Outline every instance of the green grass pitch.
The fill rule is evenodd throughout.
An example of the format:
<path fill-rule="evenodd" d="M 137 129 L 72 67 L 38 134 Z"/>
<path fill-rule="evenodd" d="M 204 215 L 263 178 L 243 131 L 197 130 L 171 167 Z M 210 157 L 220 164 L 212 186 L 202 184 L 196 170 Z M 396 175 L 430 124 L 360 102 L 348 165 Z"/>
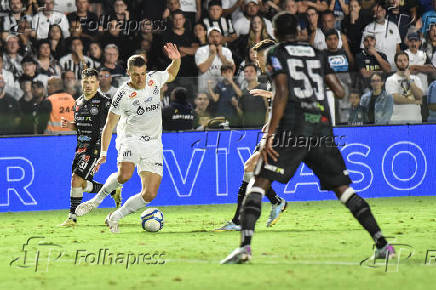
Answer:
<path fill-rule="evenodd" d="M 404 197 L 398 198 L 367 199 L 385 235 L 394 237 L 391 241 L 406 246 L 396 246 L 401 258 L 375 264 L 359 262 L 372 255 L 372 240 L 343 205 L 336 201 L 306 202 L 291 203 L 287 211 L 273 228 L 266 228 L 265 223 L 271 206 L 267 203 L 263 203 L 263 213 L 257 225 L 252 247 L 253 258 L 251 263 L 244 265 L 218 265 L 220 261 L 239 244 L 239 232 L 213 232 L 212 230 L 231 218 L 235 205 L 161 207 L 165 218 L 165 225 L 162 231 L 155 233 L 144 232 L 140 226 L 139 213 L 130 215 L 120 222 L 121 233 L 117 235 L 111 234 L 103 223 L 106 215 L 111 209 L 99 209 L 80 219 L 76 228 L 61 228 L 57 226 L 66 218 L 66 211 L 0 213 L 0 289 L 397 289 L 436 289 L 436 260 L 428 258 L 436 256 L 436 199 L 432 197 Z M 97 263 L 98 252 L 105 250 L 111 259 L 102 264 L 102 253 Z M 28 238 L 37 236 L 27 246 L 23 247 Z M 429 264 L 425 264 L 427 250 L 435 250 L 427 255 Z M 413 246 L 414 252 L 410 258 L 406 259 Z M 127 265 L 126 261 L 129 254 L 130 264 L 135 260 L 134 264 Z M 150 256 L 158 251 L 162 256 Z M 149 264 L 145 262 L 156 262 L 165 264 Z"/>

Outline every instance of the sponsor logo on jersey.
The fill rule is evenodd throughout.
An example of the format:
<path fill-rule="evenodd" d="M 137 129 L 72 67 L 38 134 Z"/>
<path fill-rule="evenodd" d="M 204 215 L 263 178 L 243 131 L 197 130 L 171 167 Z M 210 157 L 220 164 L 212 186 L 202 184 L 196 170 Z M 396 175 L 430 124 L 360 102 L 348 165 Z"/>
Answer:
<path fill-rule="evenodd" d="M 152 101 L 153 97 L 148 97 L 150 98 L 145 99 L 144 103 L 147 103 Z"/>
<path fill-rule="evenodd" d="M 96 115 L 100 112 L 99 111 L 97 107 L 91 107 L 90 111 L 91 115 Z"/>
<path fill-rule="evenodd" d="M 129 96 L 129 98 L 134 98 L 138 95 L 137 94 L 136 92 L 132 92 Z"/>
<path fill-rule="evenodd" d="M 156 162 L 155 165 L 158 166 L 162 167 L 164 165 L 161 163 Z"/>
<path fill-rule="evenodd" d="M 87 142 L 91 140 L 91 137 L 87 136 L 80 136 L 79 135 L 78 140 L 82 142 Z"/>
<path fill-rule="evenodd" d="M 153 86 L 154 82 L 154 80 L 150 79 L 148 82 L 148 86 L 151 86 L 149 87 Z"/>
<path fill-rule="evenodd" d="M 139 106 L 140 102 L 139 100 L 135 100 L 133 103 L 134 106 Z"/>
<path fill-rule="evenodd" d="M 158 103 L 156 104 L 154 104 L 146 107 L 145 110 L 146 112 L 150 112 L 156 110 L 160 107 L 160 104 Z"/>
<path fill-rule="evenodd" d="M 141 135 L 140 140 L 146 141 L 150 141 L 151 137 L 149 136 L 142 136 Z"/>
<path fill-rule="evenodd" d="M 277 57 L 272 56 L 271 59 L 271 64 L 275 71 L 276 70 L 282 70 L 283 68 L 281 64 L 280 63 L 280 62 Z"/>
<path fill-rule="evenodd" d="M 145 111 L 144 108 L 143 109 L 140 105 L 137 110 L 137 114 L 139 115 L 143 115 Z"/>
<path fill-rule="evenodd" d="M 127 91 L 123 90 L 119 92 L 112 104 L 113 107 L 117 108 L 123 96 L 124 96 L 126 92 Z"/>
<path fill-rule="evenodd" d="M 155 85 L 153 92 L 154 95 L 158 95 L 159 93 L 159 88 L 156 86 Z"/>
<path fill-rule="evenodd" d="M 124 153 L 123 151 L 123 156 L 126 157 L 131 157 L 132 155 L 131 151 L 125 151 Z"/>
<path fill-rule="evenodd" d="M 84 148 L 79 148 L 76 152 L 77 154 L 85 152 L 87 149 L 87 147 L 82 147 Z"/>

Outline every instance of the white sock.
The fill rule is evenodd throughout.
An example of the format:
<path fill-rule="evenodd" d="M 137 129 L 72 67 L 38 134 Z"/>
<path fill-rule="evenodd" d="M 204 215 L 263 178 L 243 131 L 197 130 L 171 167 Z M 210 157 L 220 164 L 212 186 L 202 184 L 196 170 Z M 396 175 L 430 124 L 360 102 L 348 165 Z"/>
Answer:
<path fill-rule="evenodd" d="M 87 192 L 91 192 L 93 189 L 93 183 L 91 181 L 87 180 L 86 180 L 86 186 L 84 190 L 82 191 Z"/>
<path fill-rule="evenodd" d="M 116 221 L 120 220 L 121 219 L 131 213 L 135 212 L 139 209 L 145 207 L 148 203 L 149 202 L 145 202 L 141 194 L 139 193 L 135 195 L 130 197 L 129 198 L 123 205 L 123 206 L 114 212 L 113 212 L 111 216 L 111 220 Z"/>
<path fill-rule="evenodd" d="M 108 178 L 103 186 L 96 196 L 91 200 L 95 202 L 99 205 L 102 201 L 103 201 L 105 197 L 111 193 L 114 190 L 121 185 L 118 181 L 118 173 L 112 173 Z"/>

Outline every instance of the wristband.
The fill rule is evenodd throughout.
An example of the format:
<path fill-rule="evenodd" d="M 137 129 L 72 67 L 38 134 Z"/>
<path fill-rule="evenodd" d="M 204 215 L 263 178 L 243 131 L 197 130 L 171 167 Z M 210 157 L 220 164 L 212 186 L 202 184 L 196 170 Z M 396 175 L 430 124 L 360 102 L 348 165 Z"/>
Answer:
<path fill-rule="evenodd" d="M 106 157 L 107 155 L 107 151 L 100 151 L 100 157 Z"/>

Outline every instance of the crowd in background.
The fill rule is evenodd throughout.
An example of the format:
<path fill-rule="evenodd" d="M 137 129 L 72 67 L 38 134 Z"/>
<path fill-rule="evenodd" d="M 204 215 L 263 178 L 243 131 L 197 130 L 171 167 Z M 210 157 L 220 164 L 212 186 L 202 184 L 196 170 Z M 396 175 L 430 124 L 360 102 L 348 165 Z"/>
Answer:
<path fill-rule="evenodd" d="M 161 90 L 164 130 L 203 129 L 207 127 L 261 128 L 267 118 L 268 102 L 266 95 L 249 93 L 254 89 L 269 89 L 267 78 L 260 68 L 252 46 L 265 39 L 273 39 L 271 18 L 280 11 L 286 11 L 299 17 L 298 40 L 310 42 L 315 48 L 324 51 L 332 69 L 336 72 L 347 92 L 345 100 L 336 100 L 330 91 L 328 95 L 334 123 L 350 125 L 416 123 L 436 121 L 436 53 L 436 0 L 389 0 L 380 2 L 375 0 L 141 0 L 0 0 L 0 135 L 17 134 L 50 134 L 63 132 L 58 123 L 61 116 L 72 119 L 74 102 L 81 94 L 80 85 L 81 71 L 86 67 L 95 68 L 99 71 L 100 91 L 110 98 L 115 94 L 117 87 L 127 80 L 126 69 L 127 58 L 134 53 L 143 55 L 147 62 L 148 70 L 164 70 L 170 62 L 162 50 L 164 43 L 171 42 L 176 44 L 182 56 L 182 64 L 177 79 Z"/>

